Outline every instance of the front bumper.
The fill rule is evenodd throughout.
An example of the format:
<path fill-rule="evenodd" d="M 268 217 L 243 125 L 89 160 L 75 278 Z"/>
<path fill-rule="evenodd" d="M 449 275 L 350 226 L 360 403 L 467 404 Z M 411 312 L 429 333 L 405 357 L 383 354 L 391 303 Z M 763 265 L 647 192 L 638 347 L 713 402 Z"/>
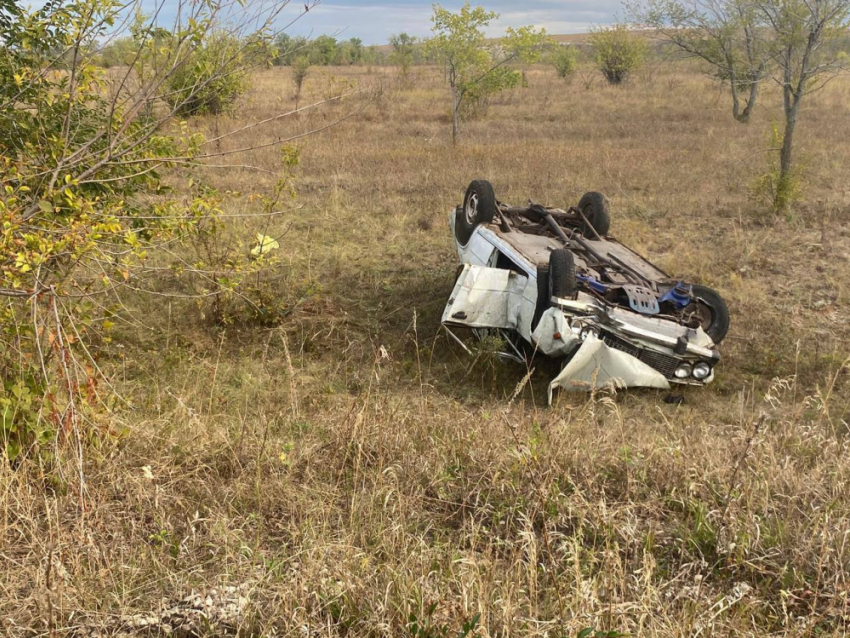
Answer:
<path fill-rule="evenodd" d="M 717 351 L 709 346 L 712 342 L 703 332 L 677 327 L 668 327 L 656 320 L 636 318 L 628 315 L 618 316 L 617 310 L 601 312 L 597 305 L 565 300 L 556 306 L 549 308 L 542 316 L 532 336 L 535 345 L 543 354 L 566 357 L 566 362 L 561 372 L 550 384 L 549 395 L 557 388 L 573 391 L 585 391 L 595 388 L 647 387 L 669 389 L 671 383 L 703 386 L 713 380 L 714 366 L 719 359 Z M 680 378 L 675 375 L 676 369 L 684 363 L 694 365 L 702 360 L 711 366 L 711 371 L 706 378 L 698 379 L 692 376 Z"/>

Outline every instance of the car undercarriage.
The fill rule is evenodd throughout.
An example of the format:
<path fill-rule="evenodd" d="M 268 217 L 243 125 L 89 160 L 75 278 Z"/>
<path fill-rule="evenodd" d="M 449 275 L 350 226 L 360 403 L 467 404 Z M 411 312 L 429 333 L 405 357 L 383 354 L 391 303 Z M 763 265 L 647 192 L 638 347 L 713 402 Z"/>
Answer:
<path fill-rule="evenodd" d="M 470 328 L 476 336 L 497 334 L 505 342 L 504 357 L 524 361 L 538 353 L 563 360 L 562 370 L 549 388 L 580 389 L 609 386 L 623 387 L 642 386 L 667 388 L 671 382 L 698 385 L 710 382 L 720 357 L 717 347 L 729 328 L 729 314 L 725 303 L 716 290 L 672 276 L 610 235 L 610 203 L 601 193 L 589 192 L 574 206 L 562 209 L 529 202 L 526 206 L 514 206 L 498 201 L 489 182 L 478 180 L 471 182 L 463 202 L 449 217 L 462 267 L 443 317 L 443 325 L 465 349 L 465 344 L 451 328 Z"/>

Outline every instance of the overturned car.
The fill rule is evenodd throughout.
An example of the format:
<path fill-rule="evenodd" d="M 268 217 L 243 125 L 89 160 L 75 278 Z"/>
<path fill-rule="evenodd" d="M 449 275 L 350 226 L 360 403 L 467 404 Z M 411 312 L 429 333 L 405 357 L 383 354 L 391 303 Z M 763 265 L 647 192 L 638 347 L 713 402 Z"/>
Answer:
<path fill-rule="evenodd" d="M 700 386 L 711 382 L 720 357 L 717 347 L 729 328 L 729 314 L 725 302 L 715 290 L 671 276 L 609 235 L 611 205 L 601 193 L 589 192 L 576 205 L 563 210 L 529 202 L 527 206 L 512 206 L 497 200 L 491 183 L 478 179 L 469 185 L 463 202 L 449 217 L 461 263 L 455 285 L 442 316 L 442 325 L 462 347 L 467 348 L 454 329 L 469 328 L 480 339 L 496 335 L 504 346 L 500 356 L 524 362 L 537 353 L 562 360 L 562 369 L 549 386 L 550 403 L 554 389 L 581 390 L 603 387 L 647 387 L 667 389 L 674 383 Z"/>

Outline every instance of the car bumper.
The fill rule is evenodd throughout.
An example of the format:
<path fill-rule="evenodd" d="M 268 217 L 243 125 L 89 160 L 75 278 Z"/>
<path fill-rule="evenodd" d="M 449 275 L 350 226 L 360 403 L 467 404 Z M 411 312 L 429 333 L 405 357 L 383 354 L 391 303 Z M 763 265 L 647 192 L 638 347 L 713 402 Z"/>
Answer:
<path fill-rule="evenodd" d="M 630 317 L 620 317 L 583 312 L 573 304 L 566 303 L 550 308 L 543 314 L 533 334 L 533 341 L 541 352 L 550 356 L 564 356 L 566 362 L 561 372 L 550 384 L 550 401 L 553 390 L 584 391 L 599 388 L 651 387 L 668 390 L 671 383 L 701 386 L 713 381 L 714 367 L 720 355 L 703 340 L 699 345 L 679 339 L 671 329 L 663 332 L 629 322 Z M 702 380 L 691 376 L 680 378 L 675 375 L 678 367 L 685 363 L 693 365 L 702 360 L 710 364 L 711 372 Z M 585 306 L 583 310 L 599 309 L 592 306 Z"/>

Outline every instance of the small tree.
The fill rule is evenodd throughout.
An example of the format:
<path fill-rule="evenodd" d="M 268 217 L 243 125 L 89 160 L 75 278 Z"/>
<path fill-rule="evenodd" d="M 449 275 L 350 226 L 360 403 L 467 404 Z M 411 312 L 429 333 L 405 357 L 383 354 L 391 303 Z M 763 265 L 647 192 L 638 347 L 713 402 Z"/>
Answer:
<path fill-rule="evenodd" d="M 302 55 L 295 59 L 291 65 L 291 71 L 292 77 L 295 87 L 295 108 L 297 109 L 303 84 L 307 76 L 310 66 L 310 61 L 308 57 Z"/>
<path fill-rule="evenodd" d="M 136 43 L 132 37 L 128 36 L 115 38 L 104 44 L 100 51 L 100 55 L 98 61 L 104 68 L 109 68 L 131 64 L 138 50 Z"/>
<path fill-rule="evenodd" d="M 487 48 L 485 36 L 482 29 L 499 16 L 478 6 L 473 9 L 467 1 L 456 15 L 436 4 L 432 18 L 434 36 L 426 44 L 427 53 L 443 66 L 450 89 L 452 100 L 452 143 L 458 143 L 461 115 L 467 101 L 472 98 L 490 94 L 516 85 L 520 75 L 505 66 L 511 62 L 534 59 L 547 41 L 545 31 L 535 32 L 532 28 L 511 29 L 502 41 L 503 54 L 497 60 Z"/>
<path fill-rule="evenodd" d="M 769 32 L 762 23 L 763 18 L 752 0 L 649 0 L 648 5 L 630 4 L 629 11 L 639 25 L 652 27 L 662 42 L 668 43 L 686 56 L 697 58 L 708 64 L 712 74 L 730 86 L 733 116 L 738 122 L 747 123 L 756 104 L 762 82 L 768 77 L 770 55 Z"/>
<path fill-rule="evenodd" d="M 618 24 L 611 27 L 599 29 L 592 33 L 590 40 L 596 63 L 598 68 L 610 84 L 621 84 L 642 63 L 646 50 L 646 44 L 644 39 L 630 31 L 626 25 Z"/>
<path fill-rule="evenodd" d="M 528 86 L 527 77 L 527 67 L 540 61 L 545 50 L 551 46 L 551 41 L 546 34 L 545 29 L 537 31 L 532 26 L 523 26 L 516 29 L 510 27 L 506 30 L 506 34 L 502 41 L 502 47 L 509 58 L 516 60 L 521 68 L 521 83 L 524 88 Z"/>
<path fill-rule="evenodd" d="M 778 69 L 778 78 L 783 97 L 784 129 L 779 154 L 779 172 L 774 191 L 775 206 L 779 209 L 785 208 L 790 202 L 794 187 L 792 176 L 793 166 L 794 135 L 803 100 L 806 95 L 819 88 L 841 68 L 845 57 L 836 49 L 831 50 L 823 45 L 831 40 L 846 35 L 850 22 L 850 0 L 755 0 L 755 7 L 763 18 L 764 28 L 770 31 L 773 42 L 771 49 L 772 58 Z"/>
<path fill-rule="evenodd" d="M 351 64 L 358 64 L 362 62 L 363 53 L 364 49 L 362 41 L 360 38 L 353 37 L 348 40 L 346 44 L 348 48 L 350 61 Z"/>
<path fill-rule="evenodd" d="M 567 81 L 571 80 L 577 68 L 578 58 L 576 50 L 573 46 L 567 45 L 556 45 L 551 49 L 548 60 L 555 69 L 558 77 Z"/>
<path fill-rule="evenodd" d="M 320 35 L 310 43 L 309 51 L 310 63 L 316 65 L 324 66 L 336 64 L 339 60 L 339 47 L 335 38 L 328 35 Z"/>
<path fill-rule="evenodd" d="M 255 53 L 254 48 L 259 49 L 259 42 L 246 43 L 223 32 L 217 32 L 209 35 L 206 41 L 194 51 L 192 57 L 167 78 L 165 99 L 181 117 L 208 114 L 215 115 L 229 111 L 233 108 L 237 100 L 249 87 L 248 58 Z M 182 44 L 178 38 L 169 38 L 167 45 L 150 39 L 143 48 L 144 54 L 150 62 L 150 71 L 158 73 L 157 62 L 169 60 L 163 53 L 163 46 L 178 47 Z"/>
<path fill-rule="evenodd" d="M 389 57 L 390 62 L 398 66 L 400 75 L 403 80 L 407 80 L 409 75 L 409 71 L 415 60 L 415 46 L 418 39 L 403 32 L 390 37 L 389 42 L 392 47 L 392 51 Z"/>
<path fill-rule="evenodd" d="M 308 40 L 303 36 L 291 36 L 286 33 L 281 33 L 275 38 L 274 42 L 277 52 L 273 62 L 274 65 L 280 65 L 289 66 L 297 58 L 306 54 L 310 44 Z"/>

